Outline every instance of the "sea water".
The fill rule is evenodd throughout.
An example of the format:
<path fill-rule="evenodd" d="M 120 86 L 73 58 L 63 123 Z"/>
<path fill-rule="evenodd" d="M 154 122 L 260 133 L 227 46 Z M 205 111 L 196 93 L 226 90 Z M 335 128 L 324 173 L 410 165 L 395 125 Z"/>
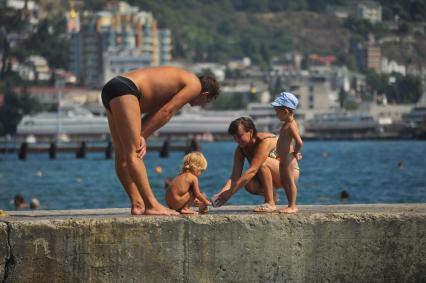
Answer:
<path fill-rule="evenodd" d="M 426 202 L 426 142 L 422 141 L 305 141 L 302 151 L 303 159 L 299 162 L 301 174 L 298 184 L 298 204 L 341 204 L 340 193 L 345 190 L 350 196 L 343 203 L 351 204 L 370 203 L 407 203 Z M 28 202 L 33 198 L 38 198 L 43 209 L 78 209 L 124 207 L 129 207 L 129 201 L 116 176 L 112 159 L 105 159 L 104 154 L 88 152 L 85 159 L 76 159 L 74 153 L 58 153 L 56 159 L 50 160 L 47 153 L 29 153 L 26 161 L 18 160 L 17 154 L 0 154 L 0 209 L 14 210 L 12 198 L 20 192 Z M 201 143 L 201 148 L 208 161 L 208 169 L 199 178 L 200 188 L 209 198 L 219 191 L 231 173 L 233 156 L 236 146 L 233 142 Z M 180 152 L 170 152 L 170 158 L 160 159 L 158 152 L 148 152 L 144 160 L 148 171 L 150 183 L 157 198 L 164 204 L 164 178 L 177 176 L 184 153 Z M 261 204 L 264 198 L 252 195 L 242 189 L 229 200 L 228 204 Z M 280 189 L 280 204 L 286 204 L 285 192 Z"/>

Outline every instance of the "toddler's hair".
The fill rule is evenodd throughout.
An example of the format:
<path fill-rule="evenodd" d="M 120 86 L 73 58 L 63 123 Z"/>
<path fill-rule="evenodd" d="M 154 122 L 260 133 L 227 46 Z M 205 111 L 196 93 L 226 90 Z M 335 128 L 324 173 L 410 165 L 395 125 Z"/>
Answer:
<path fill-rule="evenodd" d="M 203 171 L 207 169 L 207 161 L 203 154 L 201 152 L 195 151 L 184 156 L 182 165 L 181 169 L 181 173 L 188 172 L 195 173 L 196 170 L 201 171 Z"/>

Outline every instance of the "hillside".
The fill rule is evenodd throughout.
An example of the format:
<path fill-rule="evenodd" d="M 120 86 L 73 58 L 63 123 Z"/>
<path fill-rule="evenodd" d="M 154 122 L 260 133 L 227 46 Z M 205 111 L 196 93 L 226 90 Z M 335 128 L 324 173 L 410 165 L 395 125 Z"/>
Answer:
<path fill-rule="evenodd" d="M 295 1 L 285 0 L 281 1 L 265 0 L 219 0 L 215 1 L 199 0 L 161 0 L 128 0 L 129 4 L 137 6 L 142 10 L 152 11 L 161 26 L 172 30 L 174 47 L 173 54 L 174 58 L 192 61 L 214 61 L 225 62 L 231 58 L 249 56 L 256 63 L 267 65 L 272 57 L 288 51 L 297 51 L 303 53 L 335 54 L 340 62 L 349 63 L 352 59 L 347 54 L 351 39 L 365 43 L 369 33 L 373 33 L 378 40 L 384 37 L 401 36 L 400 42 L 387 42 L 382 45 L 384 55 L 405 64 L 407 59 L 426 65 L 426 40 L 425 31 L 421 32 L 416 31 L 411 27 L 426 20 L 426 4 L 421 0 L 405 1 L 401 0 L 381 1 L 384 20 L 393 20 L 397 14 L 400 19 L 400 29 L 391 31 L 387 23 L 372 25 L 365 21 L 355 20 L 340 20 L 325 13 L 327 5 L 343 4 L 350 2 L 343 0 L 303 0 Z M 77 11 L 103 9 L 107 4 L 115 1 L 100 0 L 74 1 Z M 39 0 L 42 10 L 61 18 L 68 6 L 58 6 L 58 1 L 48 0 Z M 60 48 L 60 52 L 66 52 L 66 48 Z M 66 58 L 66 55 L 59 57 L 56 53 L 56 58 Z M 64 65 L 57 62 L 51 65 Z"/>

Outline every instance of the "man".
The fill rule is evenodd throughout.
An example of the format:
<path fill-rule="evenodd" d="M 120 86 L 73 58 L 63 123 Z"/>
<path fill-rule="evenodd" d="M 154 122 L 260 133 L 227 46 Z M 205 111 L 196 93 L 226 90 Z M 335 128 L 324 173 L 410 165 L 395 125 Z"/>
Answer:
<path fill-rule="evenodd" d="M 114 78 L 105 85 L 102 91 L 102 101 L 107 110 L 107 116 L 112 138 L 116 153 L 115 158 L 116 172 L 131 201 L 131 214 L 136 215 L 146 214 L 151 215 L 175 215 L 179 213 L 162 206 L 155 197 L 149 183 L 145 166 L 142 158 L 146 152 L 146 139 L 170 120 L 173 115 L 188 102 L 192 106 L 203 106 L 215 99 L 219 93 L 219 86 L 216 80 L 210 76 L 204 76 L 198 77 L 194 74 L 175 67 L 154 67 L 135 70 Z M 141 122 L 140 118 L 142 113 L 146 113 Z"/>

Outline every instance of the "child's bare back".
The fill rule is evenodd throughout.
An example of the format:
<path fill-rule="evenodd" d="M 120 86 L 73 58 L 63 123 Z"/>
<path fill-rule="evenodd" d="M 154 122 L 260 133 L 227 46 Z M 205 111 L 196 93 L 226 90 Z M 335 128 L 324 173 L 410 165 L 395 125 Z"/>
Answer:
<path fill-rule="evenodd" d="M 183 208 L 188 201 L 193 195 L 192 187 L 197 177 L 191 173 L 187 172 L 179 175 L 174 178 L 170 184 L 166 192 L 166 202 L 169 207 L 178 211 Z"/>

